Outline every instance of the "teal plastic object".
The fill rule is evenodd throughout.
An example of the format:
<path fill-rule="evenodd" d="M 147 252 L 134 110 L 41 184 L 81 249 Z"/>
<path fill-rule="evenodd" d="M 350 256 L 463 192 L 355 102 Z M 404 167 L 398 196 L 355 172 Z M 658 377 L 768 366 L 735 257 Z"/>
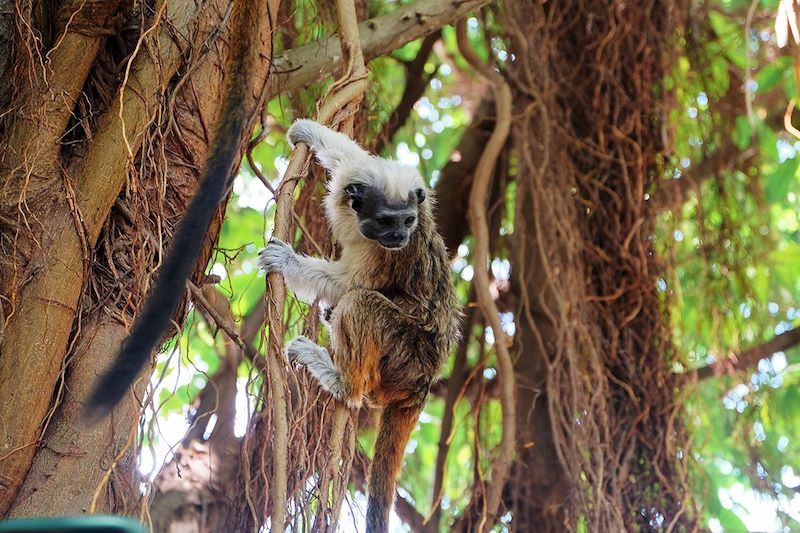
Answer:
<path fill-rule="evenodd" d="M 0 533 L 140 533 L 146 533 L 146 529 L 138 522 L 130 518 L 118 516 L 93 515 L 89 516 L 64 517 L 56 518 L 31 518 L 0 521 Z"/>

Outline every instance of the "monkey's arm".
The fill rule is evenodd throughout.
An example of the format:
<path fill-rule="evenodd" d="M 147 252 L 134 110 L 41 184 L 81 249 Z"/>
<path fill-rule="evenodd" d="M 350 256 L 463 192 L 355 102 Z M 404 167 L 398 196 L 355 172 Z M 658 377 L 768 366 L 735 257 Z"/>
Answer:
<path fill-rule="evenodd" d="M 312 120 L 300 119 L 294 122 L 287 132 L 287 137 L 292 146 L 298 143 L 304 143 L 314 152 L 319 163 L 333 175 L 337 173 L 343 166 L 358 165 L 360 161 L 368 160 L 372 157 L 354 141 L 347 136 L 326 127 Z"/>
<path fill-rule="evenodd" d="M 339 273 L 336 264 L 322 259 L 309 257 L 295 253 L 289 245 L 277 239 L 272 239 L 260 253 L 258 259 L 258 266 L 266 272 L 279 272 L 283 274 L 285 282 L 289 287 L 301 300 L 309 302 L 319 298 L 331 306 L 335 306 L 346 291 L 343 275 Z"/>

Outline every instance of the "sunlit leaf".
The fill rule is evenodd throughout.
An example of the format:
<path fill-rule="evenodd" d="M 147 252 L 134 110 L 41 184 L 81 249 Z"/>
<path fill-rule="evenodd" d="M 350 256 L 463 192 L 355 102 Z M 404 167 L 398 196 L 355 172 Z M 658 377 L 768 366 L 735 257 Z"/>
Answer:
<path fill-rule="evenodd" d="M 798 159 L 789 159 L 780 164 L 773 173 L 767 176 L 766 187 L 766 194 L 767 200 L 774 203 L 783 200 L 786 196 L 792 184 L 795 180 L 798 167 Z"/>

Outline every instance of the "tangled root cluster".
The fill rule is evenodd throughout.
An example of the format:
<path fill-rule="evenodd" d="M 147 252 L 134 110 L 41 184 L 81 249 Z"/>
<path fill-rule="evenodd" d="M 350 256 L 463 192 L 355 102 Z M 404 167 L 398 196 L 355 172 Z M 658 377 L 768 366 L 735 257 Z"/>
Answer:
<path fill-rule="evenodd" d="M 538 358 L 541 393 L 552 428 L 553 451 L 568 482 L 566 517 L 555 509 L 543 510 L 554 515 L 552 524 L 587 522 L 590 530 L 616 531 L 692 525 L 682 458 L 687 454 L 677 395 L 681 382 L 670 367 L 676 356 L 670 344 L 664 310 L 665 296 L 656 290 L 662 267 L 653 255 L 649 195 L 655 192 L 659 173 L 657 155 L 665 152 L 665 99 L 657 90 L 670 65 L 671 45 L 682 9 L 678 2 L 637 2 L 572 0 L 533 7 L 506 2 L 503 23 L 517 60 L 508 65 L 518 113 L 513 134 L 519 161 L 516 223 L 517 275 L 524 297 L 519 318 L 532 332 L 520 356 Z M 516 501 L 515 520 L 525 521 L 523 500 Z M 531 471 L 518 479 L 520 499 L 526 497 L 524 476 L 536 476 Z"/>

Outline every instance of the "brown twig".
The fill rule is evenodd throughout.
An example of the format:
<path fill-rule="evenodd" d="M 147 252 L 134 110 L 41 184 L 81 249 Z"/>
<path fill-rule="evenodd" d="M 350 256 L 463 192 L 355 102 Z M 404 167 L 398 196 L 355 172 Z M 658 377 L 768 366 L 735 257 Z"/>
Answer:
<path fill-rule="evenodd" d="M 509 135 L 511 120 L 511 91 L 503 76 L 485 64 L 477 57 L 468 40 L 466 30 L 466 21 L 462 18 L 456 25 L 457 39 L 460 52 L 470 65 L 491 83 L 495 99 L 497 118 L 494 129 L 477 165 L 470 194 L 468 216 L 474 241 L 474 258 L 475 272 L 473 280 L 478 301 L 494 335 L 494 343 L 501 383 L 501 403 L 503 411 L 503 429 L 499 453 L 492 471 L 492 485 L 487 489 L 485 515 L 489 519 L 480 526 L 480 530 L 490 529 L 500 505 L 503 488 L 508 475 L 514 454 L 516 427 L 516 413 L 514 393 L 515 383 L 513 364 L 509 351 L 508 339 L 502 327 L 499 312 L 490 292 L 489 265 L 489 228 L 486 212 L 487 195 L 491 184 L 493 169 Z"/>
<path fill-rule="evenodd" d="M 330 440 L 331 446 L 329 458 L 322 474 L 320 511 L 317 516 L 317 526 L 322 526 L 321 520 L 329 511 L 332 516 L 333 529 L 338 519 L 339 511 L 344 494 L 344 480 L 345 476 L 340 467 L 346 424 L 351 414 L 346 405 L 340 402 L 336 402 Z M 357 109 L 366 90 L 367 71 L 365 65 L 359 35 L 355 5 L 353 0 L 336 0 L 336 8 L 340 42 L 345 55 L 345 62 L 348 66 L 348 76 L 335 84 L 356 83 L 363 86 L 363 91 L 348 102 L 347 106 L 351 109 Z M 340 131 L 353 134 L 353 114 L 340 123 Z M 335 479 L 331 509 L 328 508 L 328 486 L 331 479 Z"/>
<path fill-rule="evenodd" d="M 282 320 L 285 298 L 285 287 L 279 273 L 272 272 L 267 277 L 266 306 L 267 323 L 269 327 L 267 349 L 267 375 L 272 398 L 270 403 L 273 426 L 273 449 L 271 489 L 270 498 L 272 507 L 271 520 L 274 527 L 283 528 L 287 497 L 288 439 L 288 421 L 286 392 L 287 384 L 283 359 L 283 325 Z M 293 190 L 300 177 L 300 170 L 304 165 L 308 151 L 306 145 L 297 145 L 280 186 L 277 191 L 274 232 L 275 237 L 284 241 L 289 240 L 290 230 L 290 213 Z"/>
<path fill-rule="evenodd" d="M 195 302 L 200 305 L 203 309 L 213 320 L 217 327 L 225 333 L 228 338 L 232 341 L 253 361 L 257 356 L 255 349 L 243 340 L 235 329 L 231 317 L 223 317 L 214 306 L 204 296 L 202 290 L 189 280 L 188 286 Z"/>
<path fill-rule="evenodd" d="M 208 441 L 232 437 L 236 411 L 235 406 L 237 370 L 245 354 L 247 342 L 236 333 L 229 302 L 213 285 L 205 285 L 200 289 L 190 282 L 189 287 L 195 301 L 201 308 L 201 315 L 212 325 L 225 332 L 226 337 L 219 367 L 215 373 L 209 376 L 206 383 L 192 402 L 196 407 L 191 418 L 191 423 L 182 442 L 184 449 L 194 441 L 203 440 L 212 414 L 217 414 L 217 421 Z M 250 360 L 254 359 L 255 351 L 251 349 Z"/>
<path fill-rule="evenodd" d="M 274 430 L 274 447 L 272 489 L 272 524 L 283 524 L 286 504 L 288 427 L 285 392 L 286 382 L 285 367 L 283 363 L 283 325 L 281 320 L 285 298 L 285 287 L 279 274 L 273 272 L 267 276 L 268 287 L 267 314 L 269 327 L 268 346 L 268 361 Z M 302 175 L 307 172 L 308 147 L 302 143 L 297 143 L 282 181 L 276 192 L 275 224 L 273 233 L 276 238 L 286 241 L 290 240 L 290 224 L 294 188 Z M 367 78 L 364 70 L 350 68 L 347 77 L 337 81 L 318 113 L 317 120 L 328 124 L 341 109 L 362 97 L 367 87 Z M 351 0 L 340 0 L 336 5 L 342 13 L 340 17 L 340 32 L 351 32 L 355 26 L 355 9 Z M 359 61 L 363 69 L 363 61 L 356 36 L 355 43 L 349 41 L 350 61 Z M 327 501 L 327 488 L 323 483 L 322 490 L 323 501 Z M 348 416 L 345 408 L 343 414 L 334 415 L 340 419 Z M 348 117 L 339 117 L 340 122 Z M 336 427 L 344 427 L 341 422 Z"/>
<path fill-rule="evenodd" d="M 777 335 L 768 341 L 745 350 L 734 356 L 719 360 L 706 366 L 691 370 L 687 374 L 700 380 L 727 375 L 732 375 L 737 372 L 749 369 L 758 364 L 760 360 L 771 356 L 776 352 L 788 350 L 800 344 L 800 326 Z"/>

